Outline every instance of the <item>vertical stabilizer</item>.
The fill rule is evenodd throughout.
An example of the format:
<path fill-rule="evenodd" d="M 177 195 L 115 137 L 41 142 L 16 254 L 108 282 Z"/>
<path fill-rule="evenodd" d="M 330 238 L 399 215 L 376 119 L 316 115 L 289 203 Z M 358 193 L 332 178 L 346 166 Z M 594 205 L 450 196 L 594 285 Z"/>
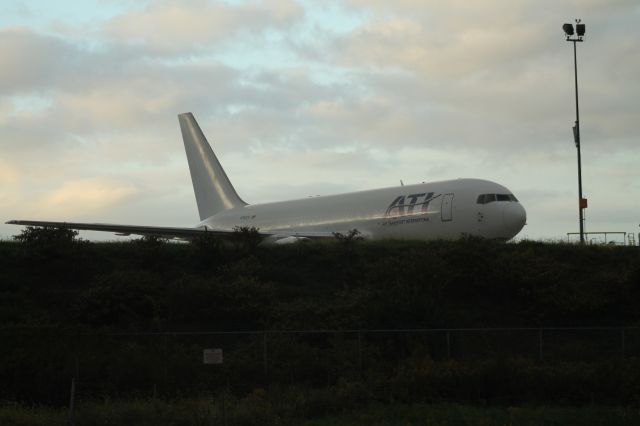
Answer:
<path fill-rule="evenodd" d="M 193 185 L 200 217 L 203 220 L 221 211 L 246 205 L 244 201 L 239 197 L 196 121 L 192 113 L 183 113 L 178 116 Z"/>

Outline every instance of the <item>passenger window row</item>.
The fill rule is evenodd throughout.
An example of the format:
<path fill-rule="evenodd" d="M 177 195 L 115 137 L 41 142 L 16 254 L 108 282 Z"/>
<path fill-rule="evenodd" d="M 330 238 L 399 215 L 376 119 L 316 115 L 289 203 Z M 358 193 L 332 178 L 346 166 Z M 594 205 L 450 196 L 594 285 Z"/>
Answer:
<path fill-rule="evenodd" d="M 485 204 L 497 201 L 518 202 L 517 198 L 511 194 L 482 194 L 478 196 L 477 201 L 478 204 Z"/>

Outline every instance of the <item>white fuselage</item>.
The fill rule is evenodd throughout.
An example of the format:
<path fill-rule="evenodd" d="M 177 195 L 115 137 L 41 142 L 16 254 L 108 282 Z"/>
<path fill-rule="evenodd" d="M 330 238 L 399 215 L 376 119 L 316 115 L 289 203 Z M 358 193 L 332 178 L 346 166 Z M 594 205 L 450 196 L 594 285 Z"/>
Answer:
<path fill-rule="evenodd" d="M 336 232 L 345 233 L 355 228 L 367 238 L 375 239 L 394 238 L 419 239 L 455 239 L 467 236 L 477 236 L 507 240 L 513 238 L 525 224 L 526 214 L 524 209 L 507 188 L 494 182 L 476 179 L 458 179 L 446 181 L 386 188 L 336 195 L 313 197 L 295 200 L 243 206 L 223 211 L 202 221 L 198 227 L 216 230 L 231 230 L 236 226 L 257 228 L 262 232 L 295 236 L 299 233 L 305 235 L 326 235 Z M 503 199 L 485 203 L 478 203 L 481 194 L 501 194 Z M 510 195 L 513 199 L 506 199 L 506 195 Z"/>

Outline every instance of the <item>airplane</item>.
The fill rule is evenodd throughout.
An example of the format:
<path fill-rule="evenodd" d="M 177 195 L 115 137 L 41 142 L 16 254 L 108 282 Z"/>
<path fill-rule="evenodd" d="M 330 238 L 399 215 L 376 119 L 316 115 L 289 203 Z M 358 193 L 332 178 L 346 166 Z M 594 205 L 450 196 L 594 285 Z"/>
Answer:
<path fill-rule="evenodd" d="M 256 228 L 265 243 L 284 244 L 322 238 L 333 238 L 338 234 L 347 235 L 355 229 L 364 239 L 407 239 L 428 240 L 441 239 L 450 240 L 473 236 L 509 241 L 520 232 L 526 221 L 526 212 L 515 196 L 504 186 L 487 180 L 475 179 L 459 179 L 399 186 L 348 193 L 250 205 L 243 201 L 237 193 L 191 112 L 178 115 L 183 140 L 199 214 L 200 222 L 193 227 L 171 227 L 23 220 L 11 220 L 5 223 L 14 225 L 60 227 L 78 230 L 106 231 L 126 236 L 131 234 L 188 240 L 204 235 L 228 237 L 239 228 Z"/>

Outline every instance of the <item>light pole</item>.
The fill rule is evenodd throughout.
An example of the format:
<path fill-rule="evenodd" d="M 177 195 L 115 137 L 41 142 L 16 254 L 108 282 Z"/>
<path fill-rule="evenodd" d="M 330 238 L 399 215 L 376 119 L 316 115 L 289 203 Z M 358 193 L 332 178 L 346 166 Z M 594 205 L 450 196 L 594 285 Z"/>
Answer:
<path fill-rule="evenodd" d="M 578 171 L 579 201 L 579 218 L 580 242 L 584 244 L 584 209 L 587 208 L 587 199 L 583 198 L 582 189 L 581 154 L 580 138 L 579 115 L 578 90 L 576 42 L 583 42 L 586 26 L 582 24 L 580 19 L 576 19 L 575 36 L 574 35 L 574 28 L 573 24 L 567 23 L 563 24 L 563 29 L 566 35 L 566 41 L 573 42 L 574 58 L 575 86 L 576 122 L 573 130 L 575 144 L 577 149 Z"/>

